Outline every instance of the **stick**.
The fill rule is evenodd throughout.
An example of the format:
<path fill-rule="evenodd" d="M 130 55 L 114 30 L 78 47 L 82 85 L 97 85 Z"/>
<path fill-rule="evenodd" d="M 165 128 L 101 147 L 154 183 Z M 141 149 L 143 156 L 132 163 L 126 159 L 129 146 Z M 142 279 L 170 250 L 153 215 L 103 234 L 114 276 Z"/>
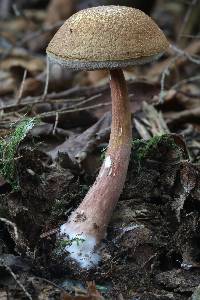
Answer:
<path fill-rule="evenodd" d="M 184 18 L 183 23 L 180 30 L 178 35 L 177 42 L 179 42 L 181 38 L 186 26 L 191 15 L 192 11 L 194 7 L 197 3 L 197 0 L 192 0 L 190 4 L 188 4 L 188 8 Z"/>
<path fill-rule="evenodd" d="M 6 219 L 7 218 L 0 218 L 0 221 L 3 222 L 8 225 L 12 227 L 13 227 L 15 238 L 17 241 L 19 239 L 18 230 L 16 224 L 12 222 L 11 221 Z"/>
<path fill-rule="evenodd" d="M 16 275 L 9 266 L 8 266 L 4 264 L 3 265 L 6 269 L 11 275 L 16 282 L 23 291 L 26 296 L 29 300 L 33 300 L 33 299 L 29 292 L 27 291 L 26 290 L 22 283 L 19 281 Z"/>
<path fill-rule="evenodd" d="M 42 101 L 45 101 L 47 96 L 49 83 L 49 74 L 50 74 L 49 70 L 50 72 L 49 68 L 50 68 L 48 56 L 46 58 L 46 77 L 44 91 L 42 97 Z"/>
<path fill-rule="evenodd" d="M 19 105 L 22 99 L 22 96 L 24 88 L 25 80 L 27 76 L 27 69 L 25 69 L 24 72 L 22 82 L 20 86 L 19 92 L 17 98 L 16 104 Z"/>

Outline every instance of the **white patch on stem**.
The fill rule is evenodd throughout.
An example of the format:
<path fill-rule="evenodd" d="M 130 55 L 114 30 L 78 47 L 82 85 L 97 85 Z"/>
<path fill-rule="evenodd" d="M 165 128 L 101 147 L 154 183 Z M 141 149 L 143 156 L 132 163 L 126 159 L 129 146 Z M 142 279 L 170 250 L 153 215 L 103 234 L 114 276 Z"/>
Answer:
<path fill-rule="evenodd" d="M 96 250 L 96 238 L 90 235 L 82 233 L 82 234 L 77 233 L 70 228 L 69 229 L 68 224 L 65 224 L 60 227 L 60 235 L 61 233 L 63 239 L 70 242 L 69 243 L 65 248 L 65 250 L 70 253 L 70 257 L 76 261 L 80 266 L 80 267 L 85 269 L 89 269 L 98 265 L 98 264 L 101 259 L 99 254 Z"/>
<path fill-rule="evenodd" d="M 111 157 L 109 156 L 107 156 L 104 161 L 104 164 L 102 169 L 101 170 L 100 175 L 99 173 L 100 178 L 101 178 L 106 170 L 106 173 L 108 169 L 110 169 L 108 175 L 111 175 L 112 173 L 112 164 Z"/>
<path fill-rule="evenodd" d="M 107 156 L 105 160 L 105 164 L 104 162 L 105 168 L 110 168 L 112 164 L 112 162 L 110 156 Z"/>

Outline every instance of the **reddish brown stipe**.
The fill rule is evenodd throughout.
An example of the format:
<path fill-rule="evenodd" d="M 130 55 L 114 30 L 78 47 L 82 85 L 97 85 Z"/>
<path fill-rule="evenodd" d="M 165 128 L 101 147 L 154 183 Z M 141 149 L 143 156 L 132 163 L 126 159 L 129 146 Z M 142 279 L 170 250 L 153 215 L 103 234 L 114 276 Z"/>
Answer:
<path fill-rule="evenodd" d="M 82 233 L 91 235 L 95 237 L 98 244 L 101 239 L 105 237 L 107 226 L 114 208 L 119 198 L 123 188 L 126 176 L 130 156 L 132 135 L 131 116 L 127 92 L 126 84 L 122 70 L 110 70 L 111 77 L 110 86 L 111 86 L 112 102 L 112 121 L 111 134 L 108 148 L 104 162 L 97 177 L 95 182 L 77 209 L 73 212 L 68 221 L 75 231 L 80 234 Z"/>

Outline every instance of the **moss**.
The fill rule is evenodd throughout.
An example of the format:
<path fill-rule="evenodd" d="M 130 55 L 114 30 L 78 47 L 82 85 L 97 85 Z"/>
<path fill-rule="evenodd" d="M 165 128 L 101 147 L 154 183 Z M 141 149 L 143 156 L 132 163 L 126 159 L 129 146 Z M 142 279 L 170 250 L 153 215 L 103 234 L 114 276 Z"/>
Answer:
<path fill-rule="evenodd" d="M 71 246 L 73 242 L 77 243 L 78 246 L 85 241 L 85 239 L 77 237 L 71 239 L 69 238 L 70 239 L 65 239 L 61 238 L 56 240 L 56 244 L 55 246 L 54 253 L 57 257 L 57 255 L 62 255 L 64 251 L 65 253 L 65 248 Z"/>
<path fill-rule="evenodd" d="M 164 145 L 166 149 L 174 150 L 177 154 L 177 155 L 180 159 L 182 155 L 182 150 L 175 142 L 173 138 L 173 137 L 168 134 L 165 134 L 161 135 L 157 135 L 153 137 L 147 141 L 137 139 L 133 140 L 134 156 L 134 160 L 138 162 L 139 166 L 141 166 L 142 162 L 146 159 L 151 157 L 151 159 L 154 154 L 155 156 L 155 152 L 159 152 L 159 149 L 158 149 L 160 145 Z"/>
<path fill-rule="evenodd" d="M 52 204 L 51 213 L 51 218 L 52 220 L 56 219 L 55 220 L 59 218 L 63 215 L 64 215 L 66 208 L 65 198 L 67 198 L 70 196 L 65 194 L 64 194 L 62 199 L 55 199 L 54 203 Z"/>
<path fill-rule="evenodd" d="M 19 187 L 17 178 L 16 174 L 16 170 L 17 150 L 19 145 L 21 141 L 25 138 L 27 134 L 33 127 L 38 121 L 38 119 L 34 118 L 24 118 L 16 127 L 10 135 L 4 139 L 0 139 L 0 173 L 6 181 L 10 183 L 13 189 L 18 189 Z"/>

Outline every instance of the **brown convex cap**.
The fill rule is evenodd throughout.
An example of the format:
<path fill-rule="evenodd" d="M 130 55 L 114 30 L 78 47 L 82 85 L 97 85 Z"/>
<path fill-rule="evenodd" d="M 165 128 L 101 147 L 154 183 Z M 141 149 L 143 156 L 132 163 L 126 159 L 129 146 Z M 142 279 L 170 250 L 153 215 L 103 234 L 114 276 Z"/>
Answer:
<path fill-rule="evenodd" d="M 69 68 L 76 69 L 88 69 L 92 70 L 99 69 L 107 69 L 120 68 L 132 65 L 145 63 L 153 60 L 160 56 L 165 51 L 169 44 L 163 32 L 150 17 L 140 10 L 128 7 L 118 6 L 101 6 L 83 10 L 73 15 L 64 23 L 51 40 L 47 48 L 47 54 L 53 60 Z"/>

